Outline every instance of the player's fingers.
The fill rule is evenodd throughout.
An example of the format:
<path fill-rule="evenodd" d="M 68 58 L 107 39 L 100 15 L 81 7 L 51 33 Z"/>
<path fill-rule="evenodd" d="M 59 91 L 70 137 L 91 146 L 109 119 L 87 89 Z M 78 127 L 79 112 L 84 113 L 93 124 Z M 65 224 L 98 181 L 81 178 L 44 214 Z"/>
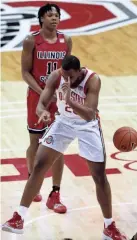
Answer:
<path fill-rule="evenodd" d="M 47 113 L 47 118 L 50 118 L 50 113 Z"/>
<path fill-rule="evenodd" d="M 69 82 L 64 82 L 66 83 L 63 83 L 61 87 L 68 87 L 69 86 Z"/>
<path fill-rule="evenodd" d="M 38 121 L 38 125 L 42 120 L 43 122 L 43 120 L 45 117 L 43 113 L 39 118 Z"/>
<path fill-rule="evenodd" d="M 70 86 L 70 77 L 68 77 L 68 83 Z"/>
<path fill-rule="evenodd" d="M 62 86 L 62 90 L 65 91 L 67 91 L 68 87 L 66 86 Z"/>
<path fill-rule="evenodd" d="M 37 124 L 38 124 L 42 121 L 42 117 L 43 116 L 39 117 Z"/>
<path fill-rule="evenodd" d="M 69 78 L 68 85 L 70 89 L 70 87 L 71 83 Z"/>
<path fill-rule="evenodd" d="M 50 118 L 43 119 L 43 122 L 47 124 L 50 122 L 51 122 L 51 118 L 49 117 Z"/>

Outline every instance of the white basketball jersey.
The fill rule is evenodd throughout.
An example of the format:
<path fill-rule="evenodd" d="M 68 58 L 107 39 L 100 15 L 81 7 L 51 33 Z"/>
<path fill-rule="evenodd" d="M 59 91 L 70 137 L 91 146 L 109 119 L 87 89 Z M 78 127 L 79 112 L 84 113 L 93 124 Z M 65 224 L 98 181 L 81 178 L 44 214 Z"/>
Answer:
<path fill-rule="evenodd" d="M 63 93 L 61 87 L 62 85 L 65 81 L 63 77 L 64 76 L 61 76 L 60 83 L 58 88 L 56 92 L 57 94 L 57 104 L 58 110 L 61 115 L 69 118 L 78 119 L 83 119 L 78 115 L 77 115 L 69 105 L 65 103 L 65 101 L 63 97 Z M 86 99 L 85 87 L 88 80 L 89 78 L 90 80 L 91 75 L 92 75 L 96 74 L 91 70 L 87 69 L 86 68 L 87 72 L 82 82 L 76 88 L 72 89 L 71 90 L 71 99 L 76 102 L 83 105 L 84 103 L 85 97 Z"/>

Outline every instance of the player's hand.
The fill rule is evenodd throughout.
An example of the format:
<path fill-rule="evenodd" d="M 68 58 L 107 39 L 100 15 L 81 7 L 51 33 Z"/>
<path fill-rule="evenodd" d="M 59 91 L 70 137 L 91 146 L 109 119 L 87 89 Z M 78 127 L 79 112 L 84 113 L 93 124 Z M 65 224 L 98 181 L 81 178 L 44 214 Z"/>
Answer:
<path fill-rule="evenodd" d="M 63 94 L 64 99 L 66 102 L 67 104 L 69 102 L 70 98 L 71 89 L 70 86 L 70 79 L 68 76 L 68 80 L 64 83 L 63 83 L 61 87 Z"/>
<path fill-rule="evenodd" d="M 49 112 L 46 110 L 44 110 L 39 118 L 38 123 L 39 124 L 41 122 L 47 123 L 47 124 L 51 121 L 50 112 Z"/>

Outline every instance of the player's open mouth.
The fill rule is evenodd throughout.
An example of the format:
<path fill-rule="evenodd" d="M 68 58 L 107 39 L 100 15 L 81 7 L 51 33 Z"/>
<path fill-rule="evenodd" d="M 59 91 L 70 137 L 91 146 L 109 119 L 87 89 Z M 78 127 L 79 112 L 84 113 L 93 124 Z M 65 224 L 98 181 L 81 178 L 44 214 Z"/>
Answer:
<path fill-rule="evenodd" d="M 51 25 L 57 25 L 57 22 L 52 22 Z"/>

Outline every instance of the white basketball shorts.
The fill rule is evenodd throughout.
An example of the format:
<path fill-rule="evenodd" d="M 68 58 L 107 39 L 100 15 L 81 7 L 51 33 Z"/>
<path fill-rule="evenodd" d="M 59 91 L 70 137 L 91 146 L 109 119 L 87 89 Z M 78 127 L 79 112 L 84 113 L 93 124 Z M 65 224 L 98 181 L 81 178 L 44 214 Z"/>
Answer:
<path fill-rule="evenodd" d="M 102 132 L 100 127 L 99 126 L 99 120 L 94 120 L 89 122 L 85 121 L 70 119 L 67 117 L 57 116 L 55 121 L 48 129 L 40 140 L 40 143 L 43 145 L 53 149 L 59 152 L 64 153 L 67 148 L 72 141 L 76 138 L 78 138 L 79 150 L 79 155 L 84 158 L 90 161 L 97 162 L 104 162 L 105 156 L 105 146 L 104 144 Z"/>

